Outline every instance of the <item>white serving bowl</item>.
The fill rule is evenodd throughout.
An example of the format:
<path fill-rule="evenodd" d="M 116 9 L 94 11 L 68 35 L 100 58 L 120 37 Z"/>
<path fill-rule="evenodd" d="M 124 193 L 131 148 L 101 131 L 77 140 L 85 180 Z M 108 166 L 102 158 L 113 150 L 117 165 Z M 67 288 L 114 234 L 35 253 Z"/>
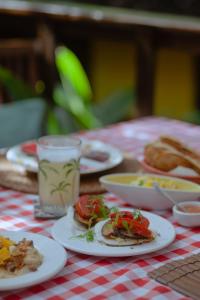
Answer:
<path fill-rule="evenodd" d="M 100 181 L 103 187 L 108 191 L 119 196 L 123 200 L 135 207 L 140 208 L 153 210 L 157 210 L 168 209 L 172 208 L 174 204 L 151 186 L 143 186 L 139 185 L 142 178 L 146 185 L 153 181 L 158 183 L 166 193 L 174 199 L 177 203 L 185 201 L 190 201 L 198 199 L 200 196 L 200 185 L 189 181 L 172 177 L 152 174 L 125 173 L 119 173 L 115 174 L 111 174 L 100 177 Z M 175 189 L 174 185 L 178 186 L 180 189 Z M 164 188 L 164 186 L 170 186 L 170 188 Z"/>
<path fill-rule="evenodd" d="M 200 211 L 198 212 L 187 212 L 187 210 L 186 210 L 188 206 L 194 206 L 200 208 L 200 201 L 185 201 L 187 202 L 182 202 L 177 205 L 173 206 L 173 215 L 175 220 L 181 225 L 188 227 L 196 227 L 200 226 Z M 185 211 L 184 211 L 180 209 L 184 209 L 185 207 Z"/>

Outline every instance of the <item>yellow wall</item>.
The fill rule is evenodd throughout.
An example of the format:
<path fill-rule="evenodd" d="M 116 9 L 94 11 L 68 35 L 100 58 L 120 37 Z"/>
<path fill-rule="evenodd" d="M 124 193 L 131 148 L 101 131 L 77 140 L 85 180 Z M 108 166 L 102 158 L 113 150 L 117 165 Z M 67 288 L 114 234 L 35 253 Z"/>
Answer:
<path fill-rule="evenodd" d="M 173 116 L 171 117 L 183 118 L 187 112 L 192 110 L 194 106 L 194 74 L 193 70 L 192 57 L 186 53 L 178 51 L 170 50 L 160 50 L 157 59 L 156 77 L 155 96 L 155 114 L 158 115 Z"/>
<path fill-rule="evenodd" d="M 91 73 L 92 83 L 94 94 L 95 100 L 99 101 L 104 97 L 108 95 L 117 89 L 125 87 L 131 87 L 136 81 L 135 58 L 135 53 L 133 45 L 127 42 L 120 43 L 112 41 L 104 40 L 97 40 L 92 44 L 91 55 L 92 56 L 91 63 Z"/>
<path fill-rule="evenodd" d="M 186 53 L 178 51 L 164 49 L 159 51 L 157 58 L 155 89 L 155 98 L 154 102 L 155 106 L 154 112 L 156 115 L 160 115 L 177 118 L 183 118 L 186 113 L 194 108 L 194 75 L 192 63 L 192 58 Z M 98 101 L 107 95 L 120 88 L 134 86 L 136 82 L 136 52 L 132 43 L 126 42 L 121 43 L 116 41 L 101 40 L 97 40 L 92 44 L 91 55 L 91 72 L 92 84 L 94 92 L 94 97 L 96 101 Z"/>

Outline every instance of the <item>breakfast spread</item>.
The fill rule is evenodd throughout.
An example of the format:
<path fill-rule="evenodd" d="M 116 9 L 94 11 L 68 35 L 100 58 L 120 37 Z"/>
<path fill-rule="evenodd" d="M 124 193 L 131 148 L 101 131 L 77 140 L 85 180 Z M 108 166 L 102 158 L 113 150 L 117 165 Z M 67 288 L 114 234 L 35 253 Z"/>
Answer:
<path fill-rule="evenodd" d="M 42 264 L 43 258 L 39 252 L 34 246 L 32 240 L 28 240 L 24 239 L 18 242 L 15 242 L 4 236 L 0 236 L 0 279 L 14 277 L 22 275 L 27 273 L 36 271 L 41 264 Z"/>
<path fill-rule="evenodd" d="M 144 151 L 144 159 L 147 164 L 153 167 L 163 171 L 170 171 L 178 167 L 183 167 L 191 169 L 197 173 L 197 175 L 200 175 L 200 154 L 186 146 L 180 141 L 172 137 L 168 136 L 160 136 L 157 140 L 152 143 L 146 145 Z"/>
<path fill-rule="evenodd" d="M 82 225 L 88 228 L 95 225 L 98 222 L 107 218 L 109 214 L 109 208 L 104 204 L 103 199 L 101 195 L 82 195 L 75 204 L 74 209 L 74 216 L 75 220 L 79 222 Z"/>
<path fill-rule="evenodd" d="M 155 239 L 155 235 L 149 228 L 149 220 L 145 217 L 142 214 L 139 210 L 135 210 L 132 212 L 124 210 L 116 211 L 117 212 L 110 213 L 108 221 L 103 224 L 101 231 L 101 236 L 97 238 L 101 241 L 110 246 L 128 246 L 137 245 L 150 242 Z"/>

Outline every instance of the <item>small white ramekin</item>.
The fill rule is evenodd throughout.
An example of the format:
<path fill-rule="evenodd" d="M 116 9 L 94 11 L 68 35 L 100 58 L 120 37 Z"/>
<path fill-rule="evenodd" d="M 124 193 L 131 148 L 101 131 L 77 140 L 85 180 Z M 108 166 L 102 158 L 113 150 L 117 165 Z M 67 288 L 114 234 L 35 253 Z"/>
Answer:
<path fill-rule="evenodd" d="M 182 207 L 192 205 L 200 207 L 200 201 L 185 201 L 187 202 L 182 202 L 178 204 L 178 208 L 177 205 L 173 206 L 173 215 L 175 220 L 181 225 L 188 227 L 196 227 L 200 226 L 200 212 L 194 213 L 186 212 L 179 209 L 180 206 L 180 208 Z"/>

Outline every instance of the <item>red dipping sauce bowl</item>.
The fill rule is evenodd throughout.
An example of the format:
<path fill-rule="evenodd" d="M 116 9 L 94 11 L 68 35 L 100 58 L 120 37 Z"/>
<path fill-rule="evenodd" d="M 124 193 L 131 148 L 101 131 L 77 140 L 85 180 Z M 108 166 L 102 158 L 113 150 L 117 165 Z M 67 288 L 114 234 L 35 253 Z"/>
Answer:
<path fill-rule="evenodd" d="M 185 201 L 187 202 L 182 202 L 177 205 L 176 204 L 173 208 L 173 214 L 175 219 L 180 225 L 188 227 L 200 227 L 200 201 Z"/>

